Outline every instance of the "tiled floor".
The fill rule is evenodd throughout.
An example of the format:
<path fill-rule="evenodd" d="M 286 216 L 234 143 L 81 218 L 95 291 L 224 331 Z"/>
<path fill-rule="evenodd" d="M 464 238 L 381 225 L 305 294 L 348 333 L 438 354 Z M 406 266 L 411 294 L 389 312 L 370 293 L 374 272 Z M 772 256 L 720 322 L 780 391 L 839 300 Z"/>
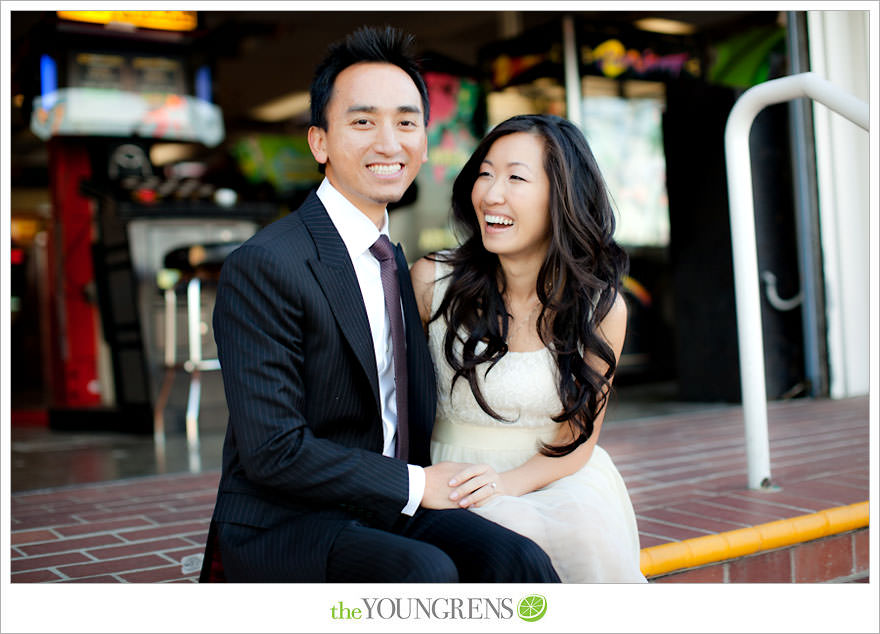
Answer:
<path fill-rule="evenodd" d="M 613 421 L 604 427 L 600 442 L 612 456 L 628 484 L 637 515 L 643 547 L 725 531 L 869 499 L 869 442 L 868 397 L 835 401 L 806 399 L 769 404 L 769 426 L 772 476 L 778 491 L 749 491 L 747 485 L 741 408 L 732 406 Z M 202 473 L 169 474 L 14 493 L 11 498 L 12 580 L 22 582 L 59 581 L 194 581 L 220 474 L 215 466 L 204 464 Z"/>
<path fill-rule="evenodd" d="M 136 435 L 120 432 L 60 431 L 39 426 L 13 426 L 11 436 L 11 491 L 17 492 L 84 483 L 110 481 L 141 476 L 186 472 L 194 473 L 220 468 L 222 444 L 227 415 L 224 403 L 202 403 L 199 421 L 201 445 L 194 457 L 188 452 L 185 441 L 183 416 L 186 393 L 182 392 L 177 399 L 177 408 L 171 408 L 167 414 L 168 435 L 164 451 L 158 451 L 151 435 Z M 606 430 L 619 421 L 663 415 L 718 409 L 726 405 L 695 402 L 682 402 L 676 398 L 676 385 L 672 381 L 618 386 L 606 417 Z M 40 419 L 39 415 L 19 418 Z"/>

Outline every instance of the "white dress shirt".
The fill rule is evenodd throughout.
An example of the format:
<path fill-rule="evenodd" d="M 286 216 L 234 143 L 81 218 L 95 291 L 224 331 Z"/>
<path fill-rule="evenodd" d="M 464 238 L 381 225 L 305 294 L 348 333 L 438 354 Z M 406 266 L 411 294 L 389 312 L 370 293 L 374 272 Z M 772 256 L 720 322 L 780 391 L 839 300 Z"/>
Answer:
<path fill-rule="evenodd" d="M 385 307 L 380 265 L 378 260 L 370 253 L 369 248 L 382 234 L 388 235 L 388 215 L 386 211 L 381 232 L 369 218 L 342 195 L 325 178 L 318 189 L 317 194 L 345 245 L 356 273 L 366 309 L 373 341 L 373 346 L 378 374 L 384 443 L 382 455 L 394 457 L 397 431 L 397 409 L 390 321 Z M 409 464 L 409 500 L 401 512 L 412 516 L 421 502 L 425 487 L 425 474 L 422 467 Z"/>

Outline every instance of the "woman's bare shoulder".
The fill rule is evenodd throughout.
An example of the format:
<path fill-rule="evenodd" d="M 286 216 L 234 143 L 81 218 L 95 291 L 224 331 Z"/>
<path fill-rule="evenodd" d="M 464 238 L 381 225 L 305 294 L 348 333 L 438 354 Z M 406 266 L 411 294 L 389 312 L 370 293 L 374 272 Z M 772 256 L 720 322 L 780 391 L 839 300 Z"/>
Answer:
<path fill-rule="evenodd" d="M 432 286 L 435 281 L 435 271 L 436 264 L 434 260 L 429 258 L 430 256 L 419 258 L 411 267 L 410 272 L 414 284 L 418 284 L 424 286 Z"/>
<path fill-rule="evenodd" d="M 628 311 L 625 299 L 622 293 L 618 293 L 613 304 L 602 320 L 599 326 L 599 331 L 615 352 L 616 356 L 620 356 L 626 334 Z"/>
<path fill-rule="evenodd" d="M 410 269 L 410 274 L 414 292 L 420 315 L 423 324 L 427 323 L 430 318 L 435 280 L 435 271 L 436 263 L 427 257 L 422 257 L 413 264 Z"/>

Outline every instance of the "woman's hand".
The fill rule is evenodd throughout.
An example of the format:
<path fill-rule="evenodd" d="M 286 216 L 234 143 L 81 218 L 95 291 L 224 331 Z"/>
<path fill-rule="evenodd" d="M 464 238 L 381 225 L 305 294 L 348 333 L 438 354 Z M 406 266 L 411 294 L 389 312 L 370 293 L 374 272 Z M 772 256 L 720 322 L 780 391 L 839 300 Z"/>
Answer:
<path fill-rule="evenodd" d="M 422 507 L 432 509 L 451 509 L 460 507 L 451 497 L 451 491 L 450 480 L 454 479 L 456 475 L 474 466 L 468 463 L 448 462 L 441 462 L 424 468 L 426 479 L 425 490 L 421 504 Z"/>
<path fill-rule="evenodd" d="M 490 466 L 483 464 L 469 465 L 454 475 L 449 484 L 453 489 L 449 496 L 450 501 L 457 502 L 461 508 L 467 508 L 473 506 L 478 507 L 484 504 L 495 495 L 504 495 L 508 494 L 505 488 L 503 478 Z"/>

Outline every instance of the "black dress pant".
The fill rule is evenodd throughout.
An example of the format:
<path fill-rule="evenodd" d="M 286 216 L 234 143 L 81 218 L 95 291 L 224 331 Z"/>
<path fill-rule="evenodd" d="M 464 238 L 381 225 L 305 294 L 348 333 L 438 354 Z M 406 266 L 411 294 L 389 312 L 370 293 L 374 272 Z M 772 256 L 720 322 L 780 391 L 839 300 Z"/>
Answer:
<path fill-rule="evenodd" d="M 268 565 L 255 570 L 249 563 L 255 560 L 267 561 L 267 557 L 257 557 L 250 544 L 265 543 L 265 531 L 277 532 L 270 541 L 284 545 L 285 525 L 264 529 L 234 524 L 218 523 L 224 569 L 228 581 L 277 582 L 292 581 L 364 583 L 368 582 L 413 583 L 497 582 L 512 583 L 559 582 L 559 578 L 545 552 L 530 539 L 463 509 L 439 510 L 419 509 L 411 519 L 403 515 L 391 530 L 384 530 L 366 525 L 357 520 L 349 520 L 333 528 L 338 532 L 326 560 L 326 577 L 322 579 L 307 579 L 298 574 L 296 558 L 303 554 L 290 555 L 297 549 L 281 546 Z M 306 556 L 324 556 L 318 552 Z"/>
<path fill-rule="evenodd" d="M 559 582 L 559 578 L 545 552 L 531 540 L 464 509 L 436 510 L 419 509 L 411 519 L 402 519 L 391 533 L 354 522 L 339 533 L 328 561 L 328 581 L 351 582 Z"/>

